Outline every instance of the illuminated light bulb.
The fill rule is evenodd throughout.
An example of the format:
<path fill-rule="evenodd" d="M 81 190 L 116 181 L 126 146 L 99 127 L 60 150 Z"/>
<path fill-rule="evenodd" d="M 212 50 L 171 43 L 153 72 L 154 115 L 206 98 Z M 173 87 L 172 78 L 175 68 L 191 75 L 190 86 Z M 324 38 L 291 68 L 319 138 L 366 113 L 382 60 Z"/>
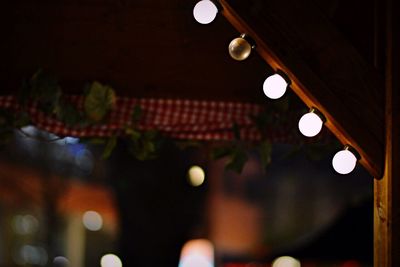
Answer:
<path fill-rule="evenodd" d="M 100 261 L 101 267 L 122 267 L 122 262 L 119 257 L 114 254 L 107 254 L 103 256 L 102 257 Z"/>
<path fill-rule="evenodd" d="M 203 239 L 194 239 L 196 240 L 191 240 L 186 243 L 183 247 L 181 252 L 180 261 L 178 267 L 214 267 L 214 248 L 212 244 L 209 240 Z"/>
<path fill-rule="evenodd" d="M 238 61 L 241 61 L 247 59 L 251 53 L 252 49 L 255 48 L 254 42 L 245 34 L 242 34 L 240 37 L 233 39 L 230 43 L 228 48 L 230 56 L 234 59 Z"/>
<path fill-rule="evenodd" d="M 283 256 L 274 260 L 272 264 L 272 267 L 301 267 L 300 261 L 292 257 L 288 256 Z"/>
<path fill-rule="evenodd" d="M 271 99 L 276 99 L 280 98 L 285 94 L 288 84 L 288 83 L 285 78 L 280 75 L 280 74 L 276 73 L 266 78 L 263 84 L 263 91 L 266 96 Z"/>
<path fill-rule="evenodd" d="M 299 121 L 298 126 L 299 129 L 302 134 L 307 137 L 313 137 L 320 133 L 321 130 L 325 120 L 324 118 L 316 109 L 312 108 L 309 113 L 304 114 Z"/>
<path fill-rule="evenodd" d="M 98 231 L 102 228 L 103 222 L 102 217 L 98 212 L 94 211 L 86 211 L 83 216 L 82 220 L 85 227 L 86 228 L 91 231 Z"/>
<path fill-rule="evenodd" d="M 193 10 L 193 15 L 196 21 L 200 23 L 201 24 L 208 24 L 212 22 L 215 19 L 218 12 L 218 8 L 217 7 L 212 1 L 208 0 L 200 0 L 195 6 Z"/>
<path fill-rule="evenodd" d="M 188 174 L 189 183 L 193 186 L 196 187 L 201 185 L 204 183 L 205 177 L 205 173 L 203 169 L 201 167 L 197 166 L 193 166 L 189 169 Z"/>
<path fill-rule="evenodd" d="M 342 151 L 337 152 L 333 158 L 332 163 L 334 170 L 340 174 L 348 174 L 354 170 L 356 166 L 357 162 L 357 157 L 354 153 L 350 151 L 350 147 L 349 146 L 345 146 L 345 147 Z"/>

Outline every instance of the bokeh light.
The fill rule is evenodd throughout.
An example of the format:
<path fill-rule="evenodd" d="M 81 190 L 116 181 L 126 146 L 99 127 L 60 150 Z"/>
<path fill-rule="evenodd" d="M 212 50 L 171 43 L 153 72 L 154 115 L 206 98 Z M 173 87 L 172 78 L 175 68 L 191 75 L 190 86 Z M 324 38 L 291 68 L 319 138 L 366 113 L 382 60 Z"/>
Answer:
<path fill-rule="evenodd" d="M 69 266 L 70 262 L 66 257 L 62 256 L 56 256 L 53 260 L 53 265 L 57 267 L 65 267 Z"/>
<path fill-rule="evenodd" d="M 45 249 L 44 248 L 30 245 L 25 245 L 21 247 L 19 254 L 20 259 L 21 259 L 24 264 L 33 265 L 38 265 L 43 266 L 47 264 L 48 259 L 48 255 Z"/>
<path fill-rule="evenodd" d="M 97 231 L 101 229 L 103 224 L 103 220 L 101 215 L 98 212 L 94 211 L 86 211 L 83 216 L 83 223 L 86 228 L 91 231 Z"/>
<path fill-rule="evenodd" d="M 103 256 L 102 257 L 100 262 L 101 266 L 102 267 L 122 267 L 122 262 L 119 257 L 114 254 L 107 254 Z"/>
<path fill-rule="evenodd" d="M 37 231 L 39 227 L 39 223 L 37 219 L 33 216 L 28 214 L 29 215 L 18 215 L 13 218 L 13 228 L 16 233 L 22 235 L 32 234 L 36 232 Z"/>
<path fill-rule="evenodd" d="M 209 240 L 203 239 L 194 239 L 196 240 L 191 240 L 186 243 L 185 244 L 182 249 L 180 258 L 179 267 L 214 267 L 214 248 L 212 244 Z"/>
<path fill-rule="evenodd" d="M 188 179 L 190 184 L 195 187 L 199 186 L 203 184 L 205 180 L 205 173 L 203 169 L 201 167 L 197 166 L 193 166 L 189 169 L 188 174 Z"/>
<path fill-rule="evenodd" d="M 300 261 L 292 257 L 288 256 L 283 256 L 274 260 L 272 264 L 272 267 L 301 267 Z"/>

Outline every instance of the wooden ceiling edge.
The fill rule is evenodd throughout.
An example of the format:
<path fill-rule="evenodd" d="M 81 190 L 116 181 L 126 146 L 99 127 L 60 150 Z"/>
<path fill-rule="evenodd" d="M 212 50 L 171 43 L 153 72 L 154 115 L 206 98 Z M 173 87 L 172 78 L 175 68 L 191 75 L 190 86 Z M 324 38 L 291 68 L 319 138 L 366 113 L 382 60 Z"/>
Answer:
<path fill-rule="evenodd" d="M 301 78 L 297 77 L 293 71 L 284 64 L 276 54 L 267 46 L 262 37 L 247 24 L 227 2 L 226 0 L 219 0 L 219 4 L 222 6 L 221 11 L 222 15 L 241 33 L 248 33 L 257 44 L 256 49 L 260 56 L 275 70 L 279 69 L 285 72 L 291 80 L 291 88 L 308 107 L 316 107 L 323 113 L 327 120 L 325 125 L 336 137 L 344 145 L 351 145 L 361 155 L 360 164 L 375 178 L 380 180 L 383 176 L 383 171 L 384 157 L 383 144 L 374 136 L 361 129 L 357 132 L 362 132 L 365 137 L 363 143 L 358 142 L 358 139 L 350 134 L 342 125 L 342 123 L 335 119 L 331 112 L 323 107 L 316 97 L 300 82 Z"/>

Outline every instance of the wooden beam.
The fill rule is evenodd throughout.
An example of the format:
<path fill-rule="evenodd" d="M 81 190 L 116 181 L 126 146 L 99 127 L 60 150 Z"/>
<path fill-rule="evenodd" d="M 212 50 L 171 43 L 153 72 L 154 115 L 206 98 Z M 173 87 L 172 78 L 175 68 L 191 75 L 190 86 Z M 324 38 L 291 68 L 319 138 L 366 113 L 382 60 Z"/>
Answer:
<path fill-rule="evenodd" d="M 398 75 L 400 71 L 400 54 L 398 48 L 400 45 L 400 11 L 393 8 L 393 0 L 382 1 L 386 4 L 386 71 L 385 75 L 386 79 L 386 97 L 385 114 L 386 128 L 385 163 L 384 176 L 382 180 L 375 180 L 374 185 L 374 266 L 381 267 L 400 266 L 400 163 L 400 103 L 400 79 Z"/>
<path fill-rule="evenodd" d="M 368 65 L 359 54 L 343 37 L 340 33 L 314 5 L 311 0 L 298 1 L 294 0 L 267 1 L 255 0 L 243 1 L 239 0 L 219 0 L 222 7 L 222 13 L 237 30 L 248 34 L 254 39 L 257 45 L 256 49 L 260 56 L 275 70 L 280 69 L 284 71 L 292 81 L 291 89 L 310 107 L 315 107 L 321 111 L 327 119 L 326 125 L 343 144 L 351 144 L 361 155 L 361 164 L 376 178 L 382 178 L 384 157 L 383 149 L 384 137 L 383 90 L 384 86 L 373 67 Z"/>

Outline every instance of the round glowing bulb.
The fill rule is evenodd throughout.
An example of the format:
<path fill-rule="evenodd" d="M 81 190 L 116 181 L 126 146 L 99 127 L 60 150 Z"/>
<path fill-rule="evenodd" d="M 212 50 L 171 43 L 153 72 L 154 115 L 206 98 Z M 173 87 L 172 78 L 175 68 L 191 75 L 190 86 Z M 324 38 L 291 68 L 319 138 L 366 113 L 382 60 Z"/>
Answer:
<path fill-rule="evenodd" d="M 119 257 L 113 254 L 107 254 L 103 256 L 102 257 L 100 262 L 101 266 L 102 267 L 122 267 L 122 263 Z"/>
<path fill-rule="evenodd" d="M 218 12 L 218 8 L 216 6 L 212 1 L 208 0 L 200 0 L 195 6 L 193 10 L 193 15 L 196 21 L 202 24 L 208 24 L 212 22 L 215 19 Z"/>
<path fill-rule="evenodd" d="M 102 216 L 97 212 L 95 211 L 86 211 L 83 216 L 83 223 L 86 228 L 91 231 L 97 231 L 101 229 L 103 224 Z"/>
<path fill-rule="evenodd" d="M 323 124 L 323 120 L 317 114 L 313 112 L 309 112 L 309 113 L 304 114 L 299 121 L 298 126 L 299 129 L 302 134 L 307 137 L 313 137 L 317 135 L 321 131 Z"/>
<path fill-rule="evenodd" d="M 273 99 L 277 99 L 281 97 L 285 94 L 288 85 L 287 81 L 280 75 L 278 74 L 274 74 L 265 79 L 265 80 L 263 84 L 263 91 L 265 95 L 269 98 Z"/>
<path fill-rule="evenodd" d="M 252 48 L 251 44 L 245 39 L 243 37 L 239 37 L 234 39 L 230 42 L 230 43 L 228 48 L 230 56 L 234 59 L 238 61 L 240 61 L 244 60 L 248 58 L 251 52 Z"/>
<path fill-rule="evenodd" d="M 188 174 L 189 183 L 191 184 L 191 185 L 196 187 L 201 185 L 204 183 L 205 177 L 205 173 L 203 169 L 201 167 L 197 166 L 193 166 L 189 169 Z"/>
<path fill-rule="evenodd" d="M 356 166 L 357 160 L 356 156 L 350 151 L 347 148 L 336 153 L 332 161 L 332 165 L 335 171 L 339 173 L 340 174 L 347 174 L 353 171 Z"/>
<path fill-rule="evenodd" d="M 296 259 L 292 257 L 288 256 L 283 256 L 274 260 L 272 264 L 272 267 L 301 267 L 301 266 L 300 262 Z"/>
<path fill-rule="evenodd" d="M 178 267 L 214 267 L 214 248 L 212 244 L 209 240 L 203 239 L 195 239 L 189 241 L 183 246 Z"/>

